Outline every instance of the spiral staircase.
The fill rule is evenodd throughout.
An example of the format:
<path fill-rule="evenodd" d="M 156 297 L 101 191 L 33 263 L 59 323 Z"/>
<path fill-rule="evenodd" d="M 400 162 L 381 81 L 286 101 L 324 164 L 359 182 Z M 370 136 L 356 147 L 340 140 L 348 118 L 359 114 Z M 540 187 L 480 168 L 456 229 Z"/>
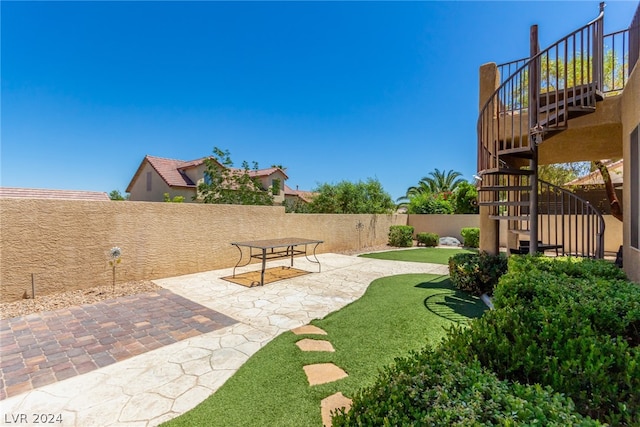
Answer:
<path fill-rule="evenodd" d="M 498 70 L 503 74 L 501 83 L 480 110 L 478 121 L 478 156 L 479 204 L 488 208 L 489 218 L 507 222 L 509 232 L 518 236 L 510 240 L 518 242 L 510 248 L 511 253 L 534 253 L 552 249 L 556 254 L 600 258 L 604 257 L 604 218 L 594 206 L 569 191 L 538 179 L 538 146 L 543 143 L 553 143 L 553 136 L 565 131 L 572 119 L 594 113 L 605 93 L 618 89 L 604 74 L 605 40 L 610 36 L 603 35 L 604 4 L 601 3 L 598 17 L 540 52 L 538 45 L 536 25 L 531 28 L 530 57 L 498 66 Z"/>

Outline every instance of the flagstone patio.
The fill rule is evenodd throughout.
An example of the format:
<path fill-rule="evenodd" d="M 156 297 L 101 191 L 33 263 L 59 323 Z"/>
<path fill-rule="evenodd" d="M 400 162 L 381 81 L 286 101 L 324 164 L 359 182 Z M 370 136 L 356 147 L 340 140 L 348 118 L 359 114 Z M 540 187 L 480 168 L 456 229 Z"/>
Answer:
<path fill-rule="evenodd" d="M 320 254 L 319 258 L 323 266 L 323 271 L 252 288 L 237 285 L 220 279 L 231 274 L 231 268 L 153 281 L 165 289 L 167 297 L 180 296 L 211 314 L 215 312 L 236 322 L 217 325 L 214 329 L 164 345 L 101 367 L 44 385 L 31 383 L 32 389 L 23 391 L 0 401 L 1 412 L 10 418 L 22 414 L 47 413 L 60 418 L 62 426 L 154 426 L 190 410 L 214 392 L 252 355 L 280 333 L 298 328 L 341 308 L 360 297 L 372 281 L 379 277 L 408 273 L 448 274 L 447 266 L 440 265 L 379 260 L 332 254 Z M 163 310 L 158 299 L 157 310 L 159 319 L 173 317 L 175 329 L 183 331 L 188 322 Z M 295 263 L 299 268 L 314 270 L 301 259 Z M 64 322 L 53 336 L 58 337 L 65 333 Z M 3 330 L 3 343 L 15 333 Z M 100 322 L 118 324 L 112 316 Z M 131 319 L 134 323 L 145 322 L 149 318 Z M 276 267 L 278 261 L 269 264 Z M 113 335 L 118 343 L 120 337 Z"/>

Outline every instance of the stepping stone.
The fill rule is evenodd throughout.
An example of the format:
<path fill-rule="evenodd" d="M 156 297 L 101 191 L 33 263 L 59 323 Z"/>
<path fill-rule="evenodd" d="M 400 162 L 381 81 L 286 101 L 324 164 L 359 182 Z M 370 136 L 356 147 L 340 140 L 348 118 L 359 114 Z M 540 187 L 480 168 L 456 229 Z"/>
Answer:
<path fill-rule="evenodd" d="M 302 351 L 312 352 L 312 351 L 335 352 L 335 350 L 332 345 L 329 341 L 322 340 L 318 340 L 305 338 L 295 343 Z"/>
<path fill-rule="evenodd" d="M 332 427 L 331 412 L 335 411 L 340 408 L 344 408 L 347 412 L 350 408 L 352 403 L 352 399 L 346 398 L 340 391 L 326 398 L 321 401 L 321 411 L 323 426 L 328 427 Z"/>
<path fill-rule="evenodd" d="M 305 325 L 294 329 L 292 329 L 292 332 L 297 335 L 311 334 L 318 335 L 327 335 L 327 333 L 323 330 L 322 329 L 312 325 Z"/>
<path fill-rule="evenodd" d="M 340 368 L 332 363 L 322 363 L 320 364 L 307 365 L 303 367 L 308 380 L 311 386 L 316 385 L 333 382 L 348 376 L 348 374 Z"/>

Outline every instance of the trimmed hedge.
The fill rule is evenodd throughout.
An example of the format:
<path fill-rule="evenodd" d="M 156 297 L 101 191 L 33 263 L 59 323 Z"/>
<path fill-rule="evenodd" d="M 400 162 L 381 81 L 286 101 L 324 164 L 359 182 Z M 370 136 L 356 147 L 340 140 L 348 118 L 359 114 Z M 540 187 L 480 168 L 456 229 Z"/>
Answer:
<path fill-rule="evenodd" d="M 418 353 L 412 353 L 409 357 L 397 359 L 394 366 L 386 368 L 380 375 L 375 384 L 361 391 L 354 397 L 351 410 L 346 413 L 342 409 L 333 417 L 332 426 L 385 426 L 408 425 L 459 426 L 480 425 L 511 425 L 532 424 L 548 426 L 596 426 L 600 424 L 576 413 L 571 400 L 546 388 L 501 381 L 492 373 L 482 368 L 478 362 L 463 363 L 451 358 L 442 350 L 426 349 Z"/>
<path fill-rule="evenodd" d="M 334 416 L 335 426 L 358 425 L 553 425 L 640 425 L 640 286 L 627 281 L 623 272 L 609 262 L 584 259 L 518 256 L 509 258 L 508 272 L 501 277 L 494 293 L 494 308 L 466 326 L 453 327 L 437 350 L 427 349 L 396 361 L 395 365 L 382 371 L 375 384 L 355 394 L 351 411 Z M 472 264 L 473 258 L 466 254 L 453 265 Z"/>
<path fill-rule="evenodd" d="M 481 295 L 485 293 L 491 294 L 499 279 L 507 270 L 507 259 L 503 254 L 495 255 L 491 255 L 485 252 L 480 253 L 465 253 L 455 255 L 449 259 L 449 269 L 450 279 L 456 288 L 477 295 Z"/>
<path fill-rule="evenodd" d="M 625 275 L 620 270 L 605 261 L 562 259 L 551 260 L 544 257 L 517 256 L 509 258 L 509 272 L 502 277 L 494 293 L 494 310 L 487 312 L 467 329 L 452 329 L 444 346 L 464 360 L 479 360 L 483 367 L 493 371 L 501 379 L 548 386 L 572 399 L 580 413 L 614 425 L 640 425 L 640 313 L 640 286 L 620 279 Z"/>
<path fill-rule="evenodd" d="M 439 235 L 434 233 L 429 233 L 426 232 L 422 233 L 417 233 L 416 238 L 418 245 L 422 244 L 423 245 L 427 247 L 434 247 L 438 245 L 439 243 Z"/>
<path fill-rule="evenodd" d="M 413 246 L 413 239 L 414 227 L 410 226 L 402 225 L 391 225 L 389 233 L 389 245 L 396 247 L 409 247 Z"/>
<path fill-rule="evenodd" d="M 471 227 L 461 228 L 461 235 L 464 240 L 464 246 L 468 247 L 477 248 L 479 247 L 480 232 L 480 228 Z"/>

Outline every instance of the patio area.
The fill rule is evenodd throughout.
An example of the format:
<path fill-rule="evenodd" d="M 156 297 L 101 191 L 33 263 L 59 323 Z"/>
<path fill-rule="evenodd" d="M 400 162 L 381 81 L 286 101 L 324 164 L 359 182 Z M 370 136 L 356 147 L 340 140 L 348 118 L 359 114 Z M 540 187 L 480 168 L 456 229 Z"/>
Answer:
<path fill-rule="evenodd" d="M 448 274 L 447 266 L 441 265 L 379 260 L 332 254 L 321 254 L 322 273 L 313 273 L 257 287 L 249 288 L 228 282 L 221 278 L 231 274 L 231 268 L 153 281 L 164 288 L 161 292 L 165 298 L 187 300 L 190 309 L 213 321 L 197 335 L 180 340 L 165 339 L 161 346 L 83 373 L 39 387 L 32 381 L 25 391 L 1 401 L 3 415 L 10 421 L 25 414 L 28 422 L 33 422 L 33 414 L 52 414 L 58 426 L 153 426 L 190 410 L 219 388 L 250 356 L 280 333 L 299 327 L 339 309 L 360 297 L 372 281 L 381 277 L 406 273 Z M 162 298 L 155 298 L 157 311 L 165 317 L 171 316 Z M 314 265 L 302 258 L 296 260 L 296 267 L 314 272 Z M 115 345 L 122 340 L 131 339 L 127 334 L 115 335 Z M 287 265 L 287 260 L 272 262 L 268 266 Z M 155 310 L 152 301 L 146 310 Z M 114 321 L 105 317 L 104 322 Z"/>

